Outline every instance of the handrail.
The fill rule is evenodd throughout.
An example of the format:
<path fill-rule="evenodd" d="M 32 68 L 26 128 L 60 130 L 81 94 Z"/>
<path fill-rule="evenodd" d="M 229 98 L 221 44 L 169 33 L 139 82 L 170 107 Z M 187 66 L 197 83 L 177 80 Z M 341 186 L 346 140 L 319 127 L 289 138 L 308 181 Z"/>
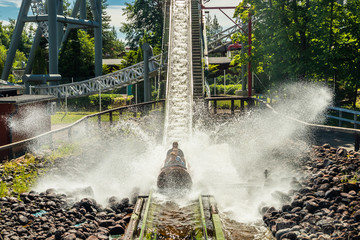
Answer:
<path fill-rule="evenodd" d="M 342 126 L 342 122 L 348 122 L 353 124 L 353 128 L 355 128 L 356 129 L 359 125 L 360 127 L 360 121 L 358 121 L 358 114 L 360 117 L 360 111 L 352 110 L 344 108 L 338 107 L 328 107 L 328 110 L 338 111 L 338 116 L 334 116 L 329 114 L 329 113 L 325 115 L 327 119 L 328 118 L 338 120 L 338 126 L 340 127 Z M 258 94 L 257 97 L 264 100 L 265 99 L 270 98 L 270 102 L 272 103 L 272 101 L 278 99 L 276 98 L 272 98 L 271 96 L 261 95 L 263 94 Z M 345 118 L 344 118 L 342 113 L 348 113 L 353 115 L 353 119 Z"/>
<path fill-rule="evenodd" d="M 360 121 L 357 121 L 357 115 L 360 115 L 360 111 L 357 111 L 343 108 L 337 107 L 329 107 L 329 111 L 330 110 L 338 111 L 338 116 L 334 116 L 329 114 L 327 114 L 328 119 L 329 118 L 338 120 L 338 124 L 340 128 L 342 124 L 342 122 L 346 122 L 353 123 L 353 127 L 356 128 L 357 128 L 358 125 L 360 125 Z M 350 119 L 344 118 L 342 114 L 343 112 L 353 114 L 353 119 Z"/>
<path fill-rule="evenodd" d="M 354 134 L 355 140 L 354 147 L 356 152 L 357 151 L 358 151 L 360 147 L 360 129 L 347 128 L 341 127 L 323 125 L 319 124 L 315 124 L 302 121 L 295 118 L 284 115 L 281 115 L 282 116 L 288 119 L 312 128 L 325 130 L 344 133 L 350 134 Z M 230 100 L 231 102 L 231 113 L 234 114 L 234 101 L 237 100 L 241 100 L 241 108 L 243 111 L 244 107 L 244 101 L 248 101 L 251 104 L 255 101 L 262 104 L 276 114 L 280 115 L 268 102 L 264 100 L 259 98 L 248 97 L 232 96 L 217 96 L 219 97 L 215 97 L 205 98 L 206 101 L 214 101 L 214 114 L 216 114 L 217 113 L 216 108 L 216 102 L 220 100 Z M 354 110 L 346 110 L 346 112 L 351 112 Z"/>
<path fill-rule="evenodd" d="M 160 103 L 164 103 L 166 101 L 162 99 L 158 101 L 153 101 L 136 104 L 124 106 L 112 109 L 111 109 L 85 116 L 73 123 L 67 126 L 57 129 L 49 131 L 31 138 L 26 139 L 16 142 L 5 145 L 0 146 L 0 151 L 8 150 L 28 143 L 46 136 L 54 134 L 60 132 L 64 131 L 69 130 L 84 121 L 90 118 L 114 112 L 137 107 L 141 107 L 154 104 Z"/>
<path fill-rule="evenodd" d="M 50 86 L 31 86 L 30 90 L 30 94 L 43 94 L 54 95 L 60 98 L 67 98 L 83 96 L 99 93 L 97 92 L 102 91 L 107 91 L 121 86 L 122 87 L 139 82 L 144 80 L 143 79 L 144 63 L 143 61 L 133 65 L 108 74 L 96 77 L 86 80 L 77 82 L 58 85 Z M 161 54 L 149 58 L 149 63 L 150 73 L 155 72 L 159 69 L 163 67 L 159 61 L 160 61 Z"/>
<path fill-rule="evenodd" d="M 355 138 L 355 143 L 354 145 L 355 151 L 358 151 L 360 146 L 360 129 L 345 128 L 341 127 L 331 126 L 316 124 L 308 123 L 289 116 L 283 115 L 284 117 L 289 119 L 312 128 L 334 131 L 334 132 L 338 132 L 354 134 Z M 277 114 L 281 115 L 272 107 L 268 103 L 261 99 L 257 99 L 257 101 L 262 102 L 265 106 L 271 110 L 276 114 Z"/>

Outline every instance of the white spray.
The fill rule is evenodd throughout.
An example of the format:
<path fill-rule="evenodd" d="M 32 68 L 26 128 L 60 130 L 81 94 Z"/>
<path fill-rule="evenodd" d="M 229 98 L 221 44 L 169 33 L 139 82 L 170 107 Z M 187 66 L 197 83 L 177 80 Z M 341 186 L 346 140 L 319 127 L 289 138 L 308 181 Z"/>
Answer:
<path fill-rule="evenodd" d="M 175 140 L 179 141 L 187 139 L 191 135 L 192 127 L 192 93 L 191 44 L 190 3 L 189 0 L 177 0 L 172 2 L 171 6 L 170 27 L 170 35 L 168 57 L 168 67 L 166 99 L 166 107 L 164 143 L 167 144 Z"/>

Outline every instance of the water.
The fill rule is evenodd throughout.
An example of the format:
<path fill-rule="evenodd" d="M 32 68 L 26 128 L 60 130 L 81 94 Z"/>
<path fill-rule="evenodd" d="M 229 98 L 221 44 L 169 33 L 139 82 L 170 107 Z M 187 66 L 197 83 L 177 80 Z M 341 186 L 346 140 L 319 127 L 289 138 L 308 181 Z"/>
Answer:
<path fill-rule="evenodd" d="M 191 135 L 192 127 L 192 90 L 191 45 L 190 1 L 188 0 L 178 0 L 172 1 L 170 21 L 170 34 L 168 60 L 167 91 L 166 107 L 167 105 L 165 120 L 164 143 L 168 144 L 175 140 L 179 141 L 186 140 Z"/>
<path fill-rule="evenodd" d="M 174 198 L 156 193 L 152 201 L 149 211 L 145 236 L 157 236 L 157 239 L 161 240 L 168 239 L 174 240 L 195 239 L 195 237 L 203 239 L 203 235 L 199 205 L 197 200 L 190 199 L 185 197 L 186 201 L 178 201 Z"/>
<path fill-rule="evenodd" d="M 271 239 L 268 230 L 263 226 L 259 209 L 263 206 L 271 206 L 280 207 L 280 202 L 271 194 L 275 191 L 286 192 L 290 190 L 290 181 L 292 177 L 301 177 L 301 173 L 297 172 L 296 166 L 309 150 L 310 141 L 308 129 L 301 125 L 267 110 L 253 111 L 230 120 L 214 121 L 204 113 L 192 129 L 192 95 L 191 54 L 189 0 L 177 0 L 172 2 L 171 32 L 169 55 L 166 113 L 164 121 L 158 114 L 139 120 L 120 121 L 108 134 L 102 133 L 89 139 L 83 147 L 84 152 L 40 179 L 36 190 L 41 191 L 51 188 L 69 192 L 77 199 L 83 196 L 74 194 L 77 188 L 92 187 L 94 199 L 105 205 L 108 197 L 115 196 L 120 198 L 130 196 L 134 188 L 139 188 L 142 194 L 146 194 L 152 189 L 156 189 L 156 180 L 171 142 L 175 140 L 180 142 L 179 147 L 184 151 L 193 182 L 192 192 L 187 196 L 182 196 L 185 202 L 169 201 L 158 202 L 152 210 L 154 218 L 153 223 L 165 239 L 183 239 L 198 232 L 197 211 L 189 211 L 193 206 L 193 199 L 202 194 L 212 194 L 217 201 L 227 239 Z M 321 122 L 324 111 L 331 102 L 331 94 L 327 88 L 310 84 L 297 84 L 282 87 L 288 98 L 284 101 L 279 101 L 276 108 L 279 112 L 304 121 Z M 270 177 L 265 185 L 264 169 L 270 171 Z"/>

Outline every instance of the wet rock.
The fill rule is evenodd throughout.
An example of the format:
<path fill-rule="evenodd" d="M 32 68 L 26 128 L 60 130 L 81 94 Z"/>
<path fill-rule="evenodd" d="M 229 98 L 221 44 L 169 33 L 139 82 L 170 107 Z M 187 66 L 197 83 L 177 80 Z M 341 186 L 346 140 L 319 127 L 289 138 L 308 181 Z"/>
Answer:
<path fill-rule="evenodd" d="M 307 203 L 306 201 L 305 208 L 309 211 L 307 212 L 313 213 L 319 209 L 320 208 L 318 204 L 314 201 L 308 201 Z"/>
<path fill-rule="evenodd" d="M 22 215 L 21 214 L 18 218 L 18 221 L 20 225 L 25 225 L 29 222 L 28 218 Z"/>
<path fill-rule="evenodd" d="M 73 232 L 72 234 L 68 234 L 63 237 L 63 240 L 76 240 L 76 236 Z"/>
<path fill-rule="evenodd" d="M 348 153 L 346 149 L 342 148 L 338 148 L 336 152 L 336 156 L 341 157 L 346 157 Z"/>
<path fill-rule="evenodd" d="M 85 239 L 88 240 L 97 240 L 100 238 L 96 237 L 98 236 L 92 235 L 87 238 Z"/>
<path fill-rule="evenodd" d="M 271 196 L 283 203 L 289 203 L 291 201 L 291 197 L 290 197 L 286 194 L 280 191 L 276 191 L 272 193 Z"/>
<path fill-rule="evenodd" d="M 341 191 L 340 188 L 333 188 L 329 190 L 325 193 L 325 198 L 331 199 L 329 198 L 334 198 L 340 195 Z"/>
<path fill-rule="evenodd" d="M 116 225 L 115 224 L 115 221 L 113 220 L 100 220 L 99 222 L 98 220 L 99 226 L 103 227 L 107 227 L 105 228 L 112 226 Z"/>
<path fill-rule="evenodd" d="M 277 240 L 281 239 L 282 236 L 287 233 L 291 232 L 293 230 L 290 228 L 285 228 L 287 229 L 282 229 L 276 232 L 275 236 Z"/>
<path fill-rule="evenodd" d="M 278 231 L 282 229 L 285 229 L 290 228 L 296 225 L 296 223 L 295 222 L 283 219 L 278 219 L 276 225 L 276 231 Z"/>
<path fill-rule="evenodd" d="M 110 229 L 109 234 L 112 235 L 117 235 L 124 234 L 125 230 L 124 230 L 123 226 L 119 225 L 116 225 L 112 227 L 109 227 L 109 231 Z"/>

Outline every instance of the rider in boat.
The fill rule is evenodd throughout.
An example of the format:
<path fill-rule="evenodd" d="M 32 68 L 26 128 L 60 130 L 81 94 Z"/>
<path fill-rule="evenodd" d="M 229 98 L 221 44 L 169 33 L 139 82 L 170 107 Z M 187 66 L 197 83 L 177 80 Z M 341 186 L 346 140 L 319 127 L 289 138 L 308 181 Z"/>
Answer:
<path fill-rule="evenodd" d="M 161 189 L 190 189 L 192 184 L 191 178 L 187 170 L 189 166 L 188 165 L 184 157 L 182 150 L 178 148 L 178 142 L 173 142 L 173 148 L 168 151 L 164 164 L 158 177 L 157 185 Z"/>
<path fill-rule="evenodd" d="M 183 159 L 179 156 L 177 156 L 176 152 L 171 152 L 170 155 L 170 157 L 165 160 L 164 168 L 166 168 L 170 166 L 180 166 L 186 169 L 187 169 L 185 160 Z"/>

